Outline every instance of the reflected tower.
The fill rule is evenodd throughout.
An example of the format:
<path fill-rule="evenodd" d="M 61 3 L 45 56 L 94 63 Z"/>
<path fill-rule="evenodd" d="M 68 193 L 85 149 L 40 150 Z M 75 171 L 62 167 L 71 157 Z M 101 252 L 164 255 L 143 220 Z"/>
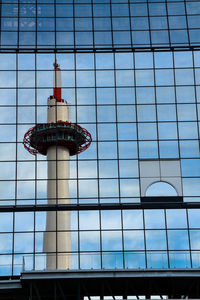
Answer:
<path fill-rule="evenodd" d="M 35 156 L 38 153 L 47 156 L 48 166 L 48 173 L 47 194 L 48 204 L 70 204 L 69 191 L 69 180 L 70 176 L 69 167 L 69 159 L 70 155 L 76 155 L 86 150 L 92 142 L 91 134 L 87 130 L 76 124 L 69 122 L 69 104 L 62 98 L 61 81 L 61 70 L 56 60 L 54 64 L 53 81 L 53 95 L 48 98 L 48 104 L 47 123 L 37 124 L 26 132 L 23 141 L 25 149 Z M 52 270 L 57 269 L 71 269 L 71 246 L 70 223 L 70 211 L 47 211 L 46 231 L 44 237 L 44 251 L 47 255 L 46 264 L 46 269 Z M 56 231 L 58 230 L 65 230 L 64 233 Z"/>

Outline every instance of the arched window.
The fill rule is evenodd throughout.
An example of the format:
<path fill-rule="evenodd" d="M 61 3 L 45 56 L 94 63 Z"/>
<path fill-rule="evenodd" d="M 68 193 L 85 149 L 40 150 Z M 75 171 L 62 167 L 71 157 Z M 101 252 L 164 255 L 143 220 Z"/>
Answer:
<path fill-rule="evenodd" d="M 177 192 L 175 188 L 170 184 L 169 183 L 160 181 L 161 182 L 156 182 L 152 184 L 147 188 L 146 192 L 146 196 L 148 197 L 165 196 L 177 196 Z"/>

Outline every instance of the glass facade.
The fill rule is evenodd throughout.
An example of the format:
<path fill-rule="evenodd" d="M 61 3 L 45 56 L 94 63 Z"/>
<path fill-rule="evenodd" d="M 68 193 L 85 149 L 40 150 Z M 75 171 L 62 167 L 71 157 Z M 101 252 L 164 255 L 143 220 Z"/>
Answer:
<path fill-rule="evenodd" d="M 8 0 L 3 0 L 1 6 L 1 47 L 5 48 L 14 47 L 30 48 L 34 47 L 43 48 L 86 48 L 100 47 L 104 48 L 111 47 L 129 47 L 134 46 L 138 47 L 163 46 L 183 46 L 187 45 L 198 46 L 200 42 L 200 28 L 199 23 L 200 9 L 200 5 L 199 1 L 194 1 L 152 0 L 148 1 L 142 0 L 90 0 L 32 0 L 28 1 Z"/>
<path fill-rule="evenodd" d="M 1 2 L 0 104 L 0 276 L 19 275 L 22 270 L 44 270 L 46 266 L 46 255 L 71 257 L 71 269 L 101 269 L 200 268 L 200 208 L 162 208 L 154 203 L 154 209 L 140 207 L 141 199 L 152 197 L 180 197 L 184 204 L 200 203 L 200 122 L 200 39 L 200 1 L 116 1 L 91 0 L 57 1 L 5 1 Z M 70 156 L 70 176 L 65 179 L 69 182 L 70 216 L 70 228 L 59 223 L 47 229 L 46 222 L 49 206 L 47 197 L 48 163 L 46 156 L 38 154 L 34 157 L 24 149 L 23 140 L 25 132 L 36 124 L 47 122 L 47 98 L 53 93 L 53 64 L 56 58 L 62 71 L 62 96 L 68 103 L 71 122 L 79 124 L 91 133 L 93 141 L 88 150 L 78 155 Z M 44 237 L 48 229 L 60 240 L 70 231 L 71 251 L 67 252 L 55 242 L 47 254 L 44 250 Z M 63 214 L 64 210 L 58 207 L 54 212 L 56 218 Z"/>
<path fill-rule="evenodd" d="M 59 255 L 69 256 L 72 261 L 71 269 L 143 269 L 147 268 L 151 269 L 184 268 L 199 268 L 200 264 L 199 255 L 200 255 L 199 240 L 200 233 L 199 226 L 199 209 L 179 210 L 175 209 L 141 210 L 128 210 L 124 209 L 123 211 L 111 210 L 76 211 L 71 212 L 71 233 L 72 252 L 67 254 L 63 252 L 62 248 L 58 249 Z M 16 212 L 15 214 L 11 213 L 1 213 L 1 232 L 0 236 L 1 244 L 1 275 L 11 275 L 13 261 L 13 275 L 21 273 L 23 262 L 26 270 L 45 270 L 45 258 L 46 254 L 43 251 L 43 239 L 46 229 L 46 225 L 45 220 L 46 212 Z M 57 235 L 62 237 L 66 233 L 65 228 L 57 228 Z M 56 250 L 56 245 L 53 245 L 51 256 Z M 13 227 L 15 232 L 13 236 Z"/>

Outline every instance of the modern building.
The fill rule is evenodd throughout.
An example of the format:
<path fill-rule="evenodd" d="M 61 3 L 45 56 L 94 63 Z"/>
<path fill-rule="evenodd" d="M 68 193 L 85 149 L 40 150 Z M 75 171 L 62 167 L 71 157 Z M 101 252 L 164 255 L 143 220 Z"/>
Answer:
<path fill-rule="evenodd" d="M 200 298 L 200 133 L 200 1 L 183 0 L 3 0 L 0 4 L 1 21 L 0 39 L 1 43 L 0 64 L 0 227 L 0 298 L 5 299 L 95 299 L 151 299 Z M 69 156 L 69 144 L 64 150 L 66 155 L 61 157 L 58 139 L 62 127 L 58 121 L 67 121 L 74 130 L 84 128 L 86 132 L 91 134 L 92 142 L 87 151 L 82 152 L 77 148 L 73 156 Z M 45 148 L 47 152 L 42 153 L 38 143 L 50 132 L 54 144 Z M 26 146 L 39 151 L 36 155 L 31 155 L 23 146 L 24 134 L 31 128 L 37 128 L 29 134 Z M 60 114 L 69 109 L 69 115 L 62 120 L 57 115 L 57 105 L 48 103 L 58 98 L 66 102 L 59 102 Z M 51 109 L 56 113 L 55 119 L 46 119 Z M 56 84 L 57 75 L 62 77 L 62 84 Z M 59 192 L 59 185 L 68 191 L 63 194 Z M 53 156 L 49 157 L 50 148 L 54 148 Z M 52 67 L 56 60 L 60 66 Z M 58 170 L 63 174 L 60 178 Z"/>

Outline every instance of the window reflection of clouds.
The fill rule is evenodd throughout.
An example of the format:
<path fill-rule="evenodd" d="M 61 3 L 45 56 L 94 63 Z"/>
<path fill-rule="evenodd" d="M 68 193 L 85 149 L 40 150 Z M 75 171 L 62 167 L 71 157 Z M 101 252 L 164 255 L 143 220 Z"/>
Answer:
<path fill-rule="evenodd" d="M 147 250 L 165 250 L 167 249 L 166 238 L 166 234 L 164 230 L 155 231 L 149 230 L 150 231 L 146 231 L 146 244 Z"/>
<path fill-rule="evenodd" d="M 92 16 L 94 17 L 94 42 L 98 45 L 102 46 L 115 44 L 115 46 L 126 45 L 130 47 L 132 42 L 133 46 L 142 45 L 150 45 L 151 44 L 160 46 L 169 44 L 169 40 L 168 29 L 170 32 L 170 39 L 172 44 L 177 45 L 188 44 L 188 27 L 190 30 L 190 42 L 195 44 L 199 43 L 197 18 L 194 13 L 199 14 L 199 3 L 187 3 L 188 22 L 186 22 L 185 13 L 185 8 L 182 1 L 179 3 L 167 3 L 167 7 L 162 3 L 150 3 L 147 10 L 147 3 L 130 3 L 130 11 L 127 3 L 112 3 L 111 8 L 109 4 L 98 3 L 94 3 L 92 7 L 90 3 L 80 4 L 82 3 L 74 3 L 74 9 L 72 2 L 64 3 L 57 3 L 55 10 L 53 3 L 29 4 L 2 3 L 2 29 L 7 31 L 2 32 L 2 46 L 9 46 L 14 47 L 20 43 L 20 46 L 33 45 L 37 42 L 37 47 L 48 46 L 55 42 L 52 35 L 48 34 L 49 30 L 54 30 L 54 21 L 50 21 L 49 26 L 47 26 L 50 19 L 56 18 L 56 29 L 61 31 L 57 33 L 56 43 L 58 48 L 61 46 L 74 46 L 73 33 L 73 15 L 75 22 L 75 42 L 78 47 L 84 47 L 84 45 L 91 47 L 93 44 L 92 29 L 93 31 Z M 17 30 L 17 21 L 14 21 L 18 14 L 18 9 L 21 20 L 20 25 L 20 35 L 12 34 L 13 30 Z M 45 34 L 39 35 L 36 40 L 31 31 L 36 29 L 43 30 Z M 112 15 L 113 33 L 111 30 L 110 13 Z M 131 23 L 132 31 L 132 41 L 130 35 L 129 27 Z M 151 27 L 151 40 L 149 34 L 149 23 Z M 35 18 L 37 14 L 37 26 L 35 23 Z M 84 35 L 84 39 L 80 33 L 80 29 Z M 28 34 L 22 34 L 22 30 Z"/>
<path fill-rule="evenodd" d="M 151 54 L 146 55 L 117 53 L 114 60 L 114 54 L 79 54 L 74 58 L 74 54 L 59 54 L 58 59 L 63 69 L 63 97 L 70 102 L 71 119 L 83 123 L 85 128 L 92 132 L 94 142 L 89 150 L 79 156 L 79 162 L 75 157 L 71 157 L 70 195 L 71 203 L 98 203 L 98 195 L 100 203 L 119 202 L 119 195 L 122 202 L 137 201 L 139 192 L 138 156 L 142 158 L 181 158 L 183 181 L 183 193 L 186 201 L 193 201 L 199 197 L 199 152 L 197 118 L 195 92 L 193 84 L 194 80 L 192 67 L 191 52 L 187 54 L 176 52 L 174 56 L 175 65 L 178 69 L 173 79 L 173 61 L 171 53 Z M 20 70 L 16 82 L 15 67 L 16 57 L 12 54 L 7 55 L 1 54 L 1 72 L 0 130 L 0 157 L 1 163 L 0 204 L 5 203 L 13 204 L 13 200 L 17 197 L 18 204 L 33 204 L 37 193 L 37 204 L 46 203 L 46 162 L 44 157 L 38 155 L 36 174 L 34 158 L 25 152 L 21 143 L 25 131 L 31 126 L 27 123 L 46 122 L 46 99 L 51 93 L 51 72 L 54 55 L 19 54 L 17 58 Z M 124 258 L 125 264 L 130 267 L 144 266 L 144 258 L 146 254 L 147 267 L 167 267 L 167 243 L 170 250 L 169 257 L 170 267 L 181 267 L 189 266 L 188 252 L 189 244 L 185 211 L 166 211 L 166 225 L 164 211 L 144 212 L 146 234 L 146 241 L 143 240 L 143 220 L 142 211 L 122 211 L 123 236 L 120 213 L 116 210 L 113 215 L 103 211 L 99 219 L 99 212 L 79 212 L 79 223 L 80 235 L 76 232 L 78 227 L 77 221 L 72 217 L 71 225 L 74 256 L 74 266 L 77 258 L 78 245 L 83 253 L 80 260 L 82 267 L 93 266 L 100 269 L 101 243 L 102 238 L 103 251 L 112 251 L 112 255 L 104 252 L 102 262 L 104 266 L 113 268 L 114 266 L 123 267 L 122 249 L 127 251 Z M 18 218 L 18 233 L 14 238 L 16 255 L 15 262 L 20 261 L 24 253 L 33 252 L 33 223 L 23 226 L 21 218 Z M 199 230 L 197 218 L 193 210 L 188 210 L 189 218 L 191 247 L 194 266 L 198 266 L 197 258 Z M 36 252 L 41 255 L 43 249 L 43 233 L 45 229 L 44 214 L 37 221 Z M 5 254 L 13 251 L 11 244 L 12 234 L 2 236 Z M 16 128 L 15 124 L 16 118 L 19 123 L 17 127 L 17 136 L 19 143 L 17 147 L 17 157 L 19 161 L 16 168 Z M 1 218 L 3 232 L 13 232 L 11 227 L 5 227 L 5 217 Z M 19 243 L 23 237 L 31 247 L 21 247 Z M 137 68 L 136 81 L 139 85 L 135 88 L 133 62 Z M 94 69 L 95 63 L 98 67 L 98 71 L 95 75 Z M 35 90 L 35 78 L 40 89 Z M 14 182 L 16 172 L 20 181 Z M 181 85 L 174 88 L 174 80 Z M 39 180 L 35 188 L 35 174 Z M 154 76 L 159 87 L 154 87 Z M 154 74 L 153 62 L 158 69 Z M 37 64 L 37 73 L 35 74 L 35 57 Z M 93 251 L 90 259 L 87 251 Z M 78 70 L 75 75 L 74 61 Z M 18 107 L 11 106 L 16 104 L 16 90 Z M 198 65 L 198 57 L 195 53 L 195 60 Z M 165 225 L 169 229 L 166 236 Z M 75 83 L 79 88 L 74 91 Z M 180 69 L 183 62 L 185 69 Z M 4 75 L 3 69 L 9 70 Z M 187 74 L 192 79 L 184 78 Z M 21 232 L 30 230 L 29 234 Z M 103 229 L 102 236 L 99 229 Z M 114 66 L 118 68 L 115 73 Z M 198 71 L 196 77 L 198 83 Z M 31 258 L 29 264 L 33 263 Z"/>

